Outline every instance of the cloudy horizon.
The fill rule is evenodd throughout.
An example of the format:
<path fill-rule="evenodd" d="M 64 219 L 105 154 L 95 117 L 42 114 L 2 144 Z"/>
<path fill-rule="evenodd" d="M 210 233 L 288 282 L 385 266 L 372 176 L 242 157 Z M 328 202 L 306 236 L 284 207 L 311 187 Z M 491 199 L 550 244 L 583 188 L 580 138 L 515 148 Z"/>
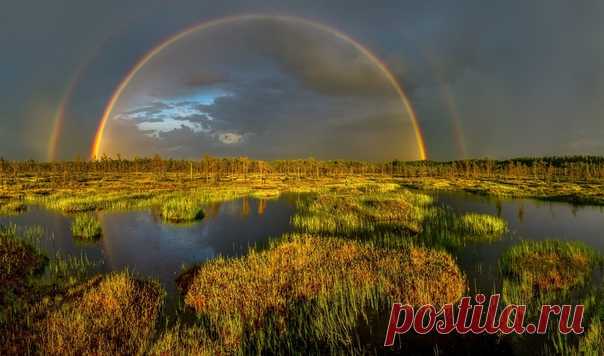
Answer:
<path fill-rule="evenodd" d="M 0 41 L 6 50 L 0 60 L 0 156 L 10 159 L 47 159 L 57 112 L 64 101 L 63 120 L 57 147 L 57 158 L 87 157 L 100 119 L 112 93 L 139 58 L 167 38 L 195 24 L 244 13 L 276 14 L 308 19 L 341 31 L 370 49 L 387 66 L 402 85 L 416 112 L 430 159 L 443 160 L 474 157 L 503 158 L 521 156 L 592 154 L 604 155 L 604 124 L 599 110 L 604 98 L 604 45 L 602 41 L 604 4 L 593 0 L 576 4 L 563 1 L 513 1 L 485 5 L 473 0 L 459 2 L 425 1 L 371 3 L 364 1 L 332 1 L 327 4 L 298 1 L 228 1 L 217 4 L 208 2 L 110 1 L 99 4 L 83 4 L 74 0 L 64 0 L 51 3 L 9 2 L 0 16 Z M 419 155 L 410 118 L 385 76 L 349 43 L 315 28 L 272 21 L 251 21 L 192 34 L 160 53 L 135 76 L 113 110 L 104 142 L 105 152 L 125 156 L 159 154 L 172 157 L 195 158 L 206 154 L 273 159 L 281 158 L 414 159 Z"/>

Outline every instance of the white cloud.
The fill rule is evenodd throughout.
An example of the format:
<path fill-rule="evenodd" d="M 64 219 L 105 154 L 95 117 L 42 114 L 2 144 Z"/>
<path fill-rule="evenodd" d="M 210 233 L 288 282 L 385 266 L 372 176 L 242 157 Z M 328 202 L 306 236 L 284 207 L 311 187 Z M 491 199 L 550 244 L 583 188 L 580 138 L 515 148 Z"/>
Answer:
<path fill-rule="evenodd" d="M 228 145 L 241 143 L 243 136 L 239 134 L 227 132 L 228 133 L 222 133 L 218 135 L 218 137 L 219 141 L 223 143 Z"/>

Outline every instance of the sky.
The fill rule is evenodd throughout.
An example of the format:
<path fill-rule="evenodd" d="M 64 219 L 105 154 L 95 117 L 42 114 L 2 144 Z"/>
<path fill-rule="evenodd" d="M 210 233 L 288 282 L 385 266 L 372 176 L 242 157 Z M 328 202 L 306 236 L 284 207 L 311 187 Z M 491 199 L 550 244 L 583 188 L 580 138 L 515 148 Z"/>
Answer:
<path fill-rule="evenodd" d="M 267 15 L 262 19 L 240 21 L 190 33 L 156 54 L 130 80 L 111 110 L 101 146 L 102 153 L 129 157 L 159 155 L 177 158 L 199 158 L 205 154 L 269 159 L 314 157 L 322 159 L 418 159 L 419 151 L 410 111 L 406 110 L 386 74 L 351 42 L 318 27 L 297 22 L 278 20 L 279 16 L 289 16 L 321 24 L 355 40 L 381 61 L 400 84 L 415 111 L 429 159 L 440 160 L 484 157 L 499 158 L 549 155 L 604 154 L 604 121 L 601 113 L 604 100 L 604 2 L 593 0 L 574 2 L 564 0 L 483 2 L 475 0 L 445 1 L 367 1 L 353 0 L 313 1 L 274 0 L 202 1 L 116 1 L 90 2 L 59 0 L 50 2 L 4 0 L 0 20 L 0 156 L 10 159 L 70 159 L 89 156 L 101 118 L 113 93 L 140 58 L 168 38 L 192 26 L 225 17 L 251 13 Z"/>

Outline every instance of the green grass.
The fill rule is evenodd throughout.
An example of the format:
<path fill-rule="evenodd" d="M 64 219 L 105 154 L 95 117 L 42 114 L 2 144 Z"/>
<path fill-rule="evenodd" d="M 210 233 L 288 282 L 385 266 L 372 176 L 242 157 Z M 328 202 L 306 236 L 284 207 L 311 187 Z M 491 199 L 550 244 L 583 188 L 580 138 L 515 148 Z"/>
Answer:
<path fill-rule="evenodd" d="M 374 310 L 387 301 L 397 301 L 416 305 L 428 303 L 439 305 L 457 300 L 465 289 L 465 279 L 452 257 L 444 252 L 418 247 L 394 250 L 385 249 L 354 241 L 305 235 L 285 236 L 265 251 L 251 251 L 247 256 L 237 259 L 214 259 L 180 279 L 185 293 L 185 303 L 201 317 L 217 335 L 224 353 L 295 351 L 295 345 L 336 347 L 350 347 L 353 342 L 352 331 L 370 308 Z"/>
<path fill-rule="evenodd" d="M 158 283 L 135 280 L 127 273 L 123 272 L 105 276 L 98 283 L 88 286 L 80 293 L 69 296 L 68 300 L 39 323 L 37 330 L 40 351 L 44 354 L 70 354 L 74 355 L 83 354 L 108 355 L 125 354 L 141 354 L 148 346 L 154 331 L 164 297 L 163 293 Z"/>
<path fill-rule="evenodd" d="M 406 186 L 419 189 L 432 190 L 464 191 L 473 193 L 503 197 L 520 198 L 531 198 L 549 201 L 561 201 L 579 205 L 583 204 L 598 205 L 604 205 L 604 185 L 600 182 L 594 183 L 567 181 L 551 181 L 526 177 L 520 178 L 500 177 L 470 178 L 450 177 L 446 178 L 420 177 L 400 179 L 400 183 Z"/>
<path fill-rule="evenodd" d="M 508 229 L 507 221 L 491 215 L 470 213 L 460 216 L 447 207 L 436 206 L 430 196 L 401 189 L 382 191 L 371 189 L 365 189 L 361 187 L 340 189 L 328 193 L 318 194 L 299 200 L 297 214 L 292 217 L 292 224 L 301 231 L 314 234 L 338 236 L 359 239 L 369 239 L 383 242 L 389 245 L 403 244 L 411 238 L 417 243 L 452 248 L 458 248 L 470 243 L 495 241 L 500 238 Z"/>
<path fill-rule="evenodd" d="M 404 190 L 384 192 L 362 193 L 363 189 L 361 185 L 360 190 L 353 190 L 349 187 L 345 190 L 341 190 L 312 196 L 307 199 L 301 199 L 298 203 L 298 213 L 292 217 L 292 223 L 296 228 L 309 233 L 361 238 L 380 233 L 418 233 L 421 228 L 421 208 L 428 201 L 428 197 Z"/>
<path fill-rule="evenodd" d="M 161 216 L 165 221 L 175 223 L 184 223 L 202 219 L 204 215 L 204 213 L 200 202 L 193 198 L 184 195 L 171 198 L 164 202 L 161 208 Z"/>
<path fill-rule="evenodd" d="M 460 215 L 448 208 L 435 205 L 431 196 L 401 189 L 397 179 L 370 179 L 359 177 L 308 180 L 275 178 L 266 180 L 250 177 L 244 182 L 226 177 L 218 184 L 184 180 L 170 173 L 161 179 L 149 179 L 143 175 L 124 174 L 97 178 L 92 175 L 64 185 L 52 186 L 29 178 L 0 188 L 3 199 L 38 205 L 61 212 L 83 217 L 82 230 L 94 231 L 93 212 L 152 209 L 170 222 L 194 221 L 207 204 L 246 197 L 268 199 L 286 192 L 305 192 L 292 222 L 300 232 L 269 244 L 267 250 L 254 250 L 244 257 L 231 259 L 219 258 L 196 267 L 180 278 L 186 305 L 196 313 L 198 319 L 191 321 L 179 314 L 175 324 L 157 325 L 163 293 L 156 283 L 138 281 L 122 273 L 90 278 L 90 261 L 84 258 L 51 258 L 49 263 L 33 246 L 40 229 L 18 230 L 13 226 L 0 231 L 0 273 L 4 326 L 0 320 L 0 354 L 28 353 L 149 354 L 202 354 L 295 353 L 300 351 L 335 353 L 354 348 L 364 327 L 375 325 L 375 315 L 384 316 L 382 308 L 393 300 L 415 304 L 453 302 L 465 292 L 466 280 L 452 256 L 440 248 L 452 249 L 472 243 L 497 240 L 507 231 L 507 222 L 494 216 L 474 214 Z M 509 301 L 535 303 L 569 293 L 586 286 L 597 260 L 594 253 L 584 246 L 559 242 L 526 243 L 507 253 L 501 261 L 504 274 L 504 297 Z M 572 350 L 575 346 L 584 352 L 601 351 L 602 330 L 595 320 L 579 343 L 560 344 L 560 350 Z M 479 186 L 478 191 L 514 196 L 522 194 L 523 184 L 489 181 Z M 459 182 L 448 180 L 434 183 L 457 188 Z"/>
<path fill-rule="evenodd" d="M 28 233 L 28 237 L 20 236 L 15 225 L 4 226 L 0 225 L 0 354 L 14 354 L 21 353 L 27 349 L 27 341 L 24 337 L 25 324 L 29 321 L 26 317 L 30 300 L 36 296 L 32 291 L 34 279 L 42 273 L 47 263 L 47 258 L 40 253 L 27 239 L 35 237 L 33 231 Z"/>
<path fill-rule="evenodd" d="M 38 252 L 36 248 L 17 237 L 17 230 L 15 225 L 3 226 L 0 225 L 0 305 L 3 313 L 10 303 L 12 298 L 18 298 L 25 290 L 32 276 L 42 271 L 47 262 L 46 258 Z M 0 317 L 0 320 L 4 318 Z"/>
<path fill-rule="evenodd" d="M 485 214 L 469 213 L 461 216 L 457 221 L 455 228 L 454 228 L 457 232 L 471 235 L 485 236 L 494 235 L 501 235 L 508 231 L 507 223 L 502 219 L 498 217 Z"/>
<path fill-rule="evenodd" d="M 550 301 L 573 289 L 584 285 L 590 281 L 593 269 L 600 260 L 596 252 L 581 242 L 567 242 L 552 240 L 546 241 L 524 241 L 508 250 L 500 259 L 501 270 L 504 276 L 503 289 L 503 296 L 506 303 L 525 304 L 529 303 L 537 298 L 541 301 Z"/>
<path fill-rule="evenodd" d="M 21 201 L 17 201 L 11 200 L 13 201 L 3 202 L 5 203 L 0 202 L 0 216 L 10 216 L 19 214 L 25 212 L 27 209 L 26 205 Z"/>
<path fill-rule="evenodd" d="M 100 223 L 96 215 L 92 214 L 79 214 L 75 216 L 71 226 L 72 236 L 86 240 L 94 240 L 100 238 L 102 234 L 102 228 Z"/>
<path fill-rule="evenodd" d="M 173 355 L 186 355 L 209 356 L 219 355 L 222 349 L 219 342 L 214 339 L 207 329 L 202 326 L 196 325 L 190 325 L 186 326 L 180 323 L 175 323 L 177 324 L 165 330 L 151 348 L 149 354 L 154 356 Z"/>

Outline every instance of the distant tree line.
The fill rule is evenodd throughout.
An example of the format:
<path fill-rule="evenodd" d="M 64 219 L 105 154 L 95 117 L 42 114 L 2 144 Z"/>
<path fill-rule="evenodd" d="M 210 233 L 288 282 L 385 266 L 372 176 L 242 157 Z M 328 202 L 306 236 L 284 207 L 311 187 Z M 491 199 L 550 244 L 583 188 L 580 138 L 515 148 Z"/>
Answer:
<path fill-rule="evenodd" d="M 62 175 L 66 177 L 76 177 L 82 174 L 147 173 L 161 175 L 176 173 L 198 178 L 202 177 L 213 181 L 235 176 L 242 177 L 254 176 L 267 177 L 275 175 L 296 178 L 342 177 L 349 175 L 376 175 L 402 177 L 508 178 L 527 178 L 547 180 L 570 180 L 579 181 L 602 180 L 604 176 L 604 157 L 586 156 L 527 158 L 520 158 L 504 160 L 478 159 L 442 162 L 432 161 L 397 161 L 376 162 L 345 160 L 317 160 L 312 158 L 304 159 L 267 161 L 250 159 L 246 157 L 224 158 L 205 156 L 198 160 L 186 160 L 164 159 L 157 155 L 155 157 L 127 159 L 104 156 L 97 160 L 81 160 L 49 162 L 25 161 L 10 161 L 0 158 L 0 177 L 15 177 L 22 174 L 37 175 Z"/>

